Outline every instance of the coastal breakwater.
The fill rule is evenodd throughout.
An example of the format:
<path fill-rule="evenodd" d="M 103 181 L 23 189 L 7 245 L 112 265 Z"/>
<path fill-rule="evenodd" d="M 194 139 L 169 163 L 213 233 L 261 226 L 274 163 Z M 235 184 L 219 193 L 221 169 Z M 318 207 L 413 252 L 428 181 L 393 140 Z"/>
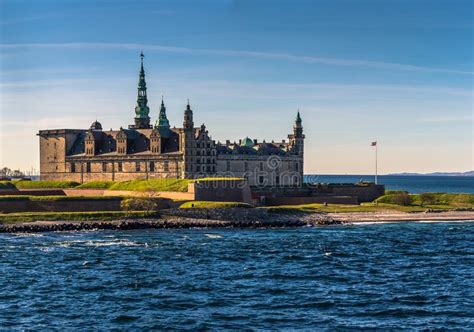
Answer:
<path fill-rule="evenodd" d="M 342 223 L 322 213 L 302 214 L 288 214 L 272 213 L 261 209 L 230 208 L 226 209 L 173 209 L 163 210 L 149 218 L 131 219 L 125 218 L 113 221 L 49 221 L 23 222 L 25 223 L 0 224 L 0 233 L 22 233 L 56 231 L 105 230 L 159 229 L 205 228 L 263 228 L 294 227 L 341 224 Z"/>

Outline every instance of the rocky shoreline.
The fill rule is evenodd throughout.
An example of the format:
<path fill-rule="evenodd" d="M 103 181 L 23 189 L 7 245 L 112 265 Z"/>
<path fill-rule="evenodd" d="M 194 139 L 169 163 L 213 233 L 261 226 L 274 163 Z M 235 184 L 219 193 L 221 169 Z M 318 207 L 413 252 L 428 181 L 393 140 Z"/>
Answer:
<path fill-rule="evenodd" d="M 313 214 L 293 215 L 270 213 L 263 210 L 235 208 L 237 209 L 172 209 L 160 211 L 160 215 L 155 218 L 137 219 L 120 219 L 113 221 L 42 221 L 6 224 L 0 224 L 0 233 L 25 233 L 59 231 L 104 230 L 160 229 L 212 228 L 263 228 L 296 227 L 339 224 L 343 223 L 323 214 L 317 213 Z"/>
<path fill-rule="evenodd" d="M 447 222 L 458 221 L 474 221 L 474 212 L 470 211 L 463 212 L 419 213 L 388 212 L 346 213 L 300 213 L 290 214 L 272 213 L 262 209 L 230 208 L 232 209 L 172 209 L 160 211 L 160 215 L 153 218 L 129 219 L 125 218 L 112 221 L 97 220 L 93 221 L 44 221 L 9 223 L 0 224 L 0 233 L 28 233 L 58 231 L 109 230 L 158 229 L 220 228 L 272 228 L 295 227 L 334 225 L 360 223 L 427 221 L 443 221 Z"/>

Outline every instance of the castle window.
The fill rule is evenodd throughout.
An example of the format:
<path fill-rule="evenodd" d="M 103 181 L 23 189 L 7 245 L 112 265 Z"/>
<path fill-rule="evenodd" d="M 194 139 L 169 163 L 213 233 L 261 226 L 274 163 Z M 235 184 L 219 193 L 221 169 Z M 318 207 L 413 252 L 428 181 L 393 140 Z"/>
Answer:
<path fill-rule="evenodd" d="M 122 172 L 122 162 L 118 162 L 118 172 Z"/>
<path fill-rule="evenodd" d="M 264 181 L 264 177 L 263 176 L 259 176 L 259 184 L 263 184 Z"/>
<path fill-rule="evenodd" d="M 227 161 L 226 166 L 226 171 L 230 171 L 231 167 L 231 165 L 230 161 Z"/>
<path fill-rule="evenodd" d="M 211 173 L 209 172 L 211 172 L 211 167 L 209 166 L 207 166 L 207 172 Z"/>
<path fill-rule="evenodd" d="M 197 164 L 200 164 L 201 163 L 201 159 L 199 158 L 197 158 L 196 161 Z"/>
<path fill-rule="evenodd" d="M 136 162 L 135 164 L 135 168 L 136 172 L 140 172 L 141 168 L 140 166 L 140 162 Z"/>
<path fill-rule="evenodd" d="M 166 159 L 163 164 L 163 167 L 165 172 L 169 172 L 169 163 Z"/>
<path fill-rule="evenodd" d="M 295 164 L 295 170 L 298 171 L 299 171 L 299 164 L 297 161 Z"/>
<path fill-rule="evenodd" d="M 207 148 L 210 148 L 211 147 L 210 143 L 207 143 Z"/>
<path fill-rule="evenodd" d="M 200 150 L 196 151 L 196 155 L 200 156 L 200 151 L 198 151 Z"/>
<path fill-rule="evenodd" d="M 107 164 L 108 163 L 104 162 L 102 164 L 102 172 L 106 172 L 107 170 Z"/>
<path fill-rule="evenodd" d="M 71 173 L 75 173 L 76 169 L 75 171 L 75 163 L 71 163 L 70 165 Z"/>
<path fill-rule="evenodd" d="M 88 162 L 86 164 L 86 172 L 89 173 L 91 172 L 91 164 L 92 163 Z"/>
<path fill-rule="evenodd" d="M 149 165 L 150 172 L 154 172 L 155 170 L 155 164 L 152 160 Z"/>
<path fill-rule="evenodd" d="M 276 174 L 275 179 L 275 184 L 278 185 L 280 184 L 280 178 L 279 174 Z"/>
<path fill-rule="evenodd" d="M 205 166 L 202 166 L 201 168 L 202 172 L 205 172 Z"/>
<path fill-rule="evenodd" d="M 263 169 L 264 167 L 263 162 L 260 162 L 260 171 L 261 171 L 265 170 Z"/>
<path fill-rule="evenodd" d="M 211 163 L 211 159 L 209 158 L 207 158 L 207 163 Z"/>

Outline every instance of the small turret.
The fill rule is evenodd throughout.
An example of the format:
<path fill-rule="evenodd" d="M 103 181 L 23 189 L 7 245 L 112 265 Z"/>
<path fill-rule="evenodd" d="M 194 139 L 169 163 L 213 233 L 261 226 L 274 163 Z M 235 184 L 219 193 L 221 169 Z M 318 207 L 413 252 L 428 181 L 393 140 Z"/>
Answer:
<path fill-rule="evenodd" d="M 189 130 L 194 128 L 193 116 L 193 112 L 191 108 L 190 107 L 189 98 L 188 100 L 186 108 L 186 109 L 184 112 L 184 118 L 183 127 L 185 130 Z"/>
<path fill-rule="evenodd" d="M 159 131 L 161 136 L 165 138 L 169 137 L 170 135 L 170 126 L 169 121 L 167 118 L 166 111 L 166 107 L 165 107 L 163 95 L 162 96 L 162 100 L 160 108 L 159 117 L 157 121 L 156 122 L 155 126 Z"/>
<path fill-rule="evenodd" d="M 299 110 L 298 110 L 294 126 L 294 132 L 295 138 L 303 138 L 303 132 L 302 121 Z"/>

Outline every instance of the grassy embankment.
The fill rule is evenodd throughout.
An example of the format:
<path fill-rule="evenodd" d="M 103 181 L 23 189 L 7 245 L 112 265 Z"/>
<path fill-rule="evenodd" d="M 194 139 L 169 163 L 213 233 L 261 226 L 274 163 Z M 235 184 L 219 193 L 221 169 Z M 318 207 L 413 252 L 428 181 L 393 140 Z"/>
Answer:
<path fill-rule="evenodd" d="M 182 204 L 179 208 L 187 209 L 192 208 L 205 208 L 209 209 L 226 208 L 252 208 L 252 205 L 246 203 L 236 202 L 223 202 L 201 201 L 189 201 L 191 202 L 186 202 Z"/>
<path fill-rule="evenodd" d="M 231 181 L 240 180 L 240 178 L 209 177 L 211 178 L 193 179 L 151 179 L 147 180 L 141 179 L 120 182 L 116 181 L 96 181 L 86 182 L 82 184 L 71 181 L 29 181 L 25 180 L 15 181 L 0 181 L 0 189 L 86 189 L 104 189 L 113 190 L 136 191 L 169 191 L 186 192 L 189 183 L 195 182 L 199 183 L 209 181 Z"/>
<path fill-rule="evenodd" d="M 144 211 L 95 211 L 93 212 L 26 212 L 18 213 L 0 214 L 0 223 L 30 222 L 39 221 L 105 221 L 116 220 L 121 218 L 134 219 L 139 218 L 154 217 L 157 213 Z"/>
<path fill-rule="evenodd" d="M 43 196 L 21 195 L 0 195 L 0 201 L 59 201 L 72 201 L 93 200 L 121 200 L 125 197 L 119 196 Z"/>
<path fill-rule="evenodd" d="M 360 205 L 352 205 L 330 204 L 326 206 L 322 204 L 309 204 L 293 206 L 284 206 L 266 207 L 272 212 L 290 213 L 293 212 L 323 212 L 332 213 L 355 212 L 378 212 L 389 211 L 412 212 L 423 212 L 427 210 L 442 211 L 448 211 L 458 209 L 474 209 L 474 194 L 455 194 L 437 193 L 409 194 L 405 192 L 392 192 L 388 191 L 388 194 L 380 197 L 372 203 L 363 203 Z"/>

